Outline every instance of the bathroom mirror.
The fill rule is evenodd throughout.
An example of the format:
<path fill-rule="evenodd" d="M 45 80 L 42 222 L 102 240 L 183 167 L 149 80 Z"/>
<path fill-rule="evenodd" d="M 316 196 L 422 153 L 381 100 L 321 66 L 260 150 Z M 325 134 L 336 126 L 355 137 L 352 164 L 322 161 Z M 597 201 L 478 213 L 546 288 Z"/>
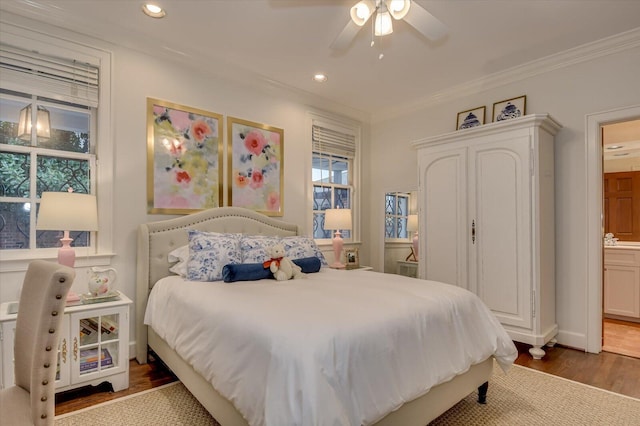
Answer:
<path fill-rule="evenodd" d="M 386 192 L 384 198 L 384 210 L 385 214 L 384 227 L 384 272 L 412 276 L 417 276 L 417 264 L 413 247 L 413 240 L 417 233 L 417 190 L 405 190 L 404 191 Z"/>

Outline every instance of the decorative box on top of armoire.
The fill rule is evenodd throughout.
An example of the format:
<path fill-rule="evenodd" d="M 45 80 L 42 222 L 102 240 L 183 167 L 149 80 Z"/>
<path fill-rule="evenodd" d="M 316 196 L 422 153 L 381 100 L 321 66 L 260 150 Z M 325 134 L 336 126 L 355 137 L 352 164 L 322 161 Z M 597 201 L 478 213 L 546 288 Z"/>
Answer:
<path fill-rule="evenodd" d="M 531 345 L 530 354 L 538 360 L 545 354 L 542 346 L 553 344 L 558 330 L 555 313 L 554 138 L 562 126 L 547 114 L 534 114 L 415 141 L 411 144 L 418 151 L 419 193 L 420 277 L 457 285 L 476 293 L 495 314 L 513 340 Z"/>

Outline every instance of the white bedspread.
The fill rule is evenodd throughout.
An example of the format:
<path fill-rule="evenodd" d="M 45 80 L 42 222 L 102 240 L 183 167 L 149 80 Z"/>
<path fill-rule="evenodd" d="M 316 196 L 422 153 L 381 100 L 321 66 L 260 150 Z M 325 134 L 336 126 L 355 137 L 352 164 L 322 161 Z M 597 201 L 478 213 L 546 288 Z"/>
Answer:
<path fill-rule="evenodd" d="M 517 349 L 495 317 L 475 295 L 461 288 L 436 282 L 366 271 L 336 271 L 323 268 L 321 272 L 307 275 L 306 279 L 280 282 L 272 280 L 229 283 L 187 282 L 176 276 L 164 278 L 155 285 L 149 298 L 145 322 L 235 406 L 251 425 L 366 425 L 377 421 L 403 404 L 424 394 L 433 386 L 449 380 L 492 355 L 506 371 L 517 356 Z"/>

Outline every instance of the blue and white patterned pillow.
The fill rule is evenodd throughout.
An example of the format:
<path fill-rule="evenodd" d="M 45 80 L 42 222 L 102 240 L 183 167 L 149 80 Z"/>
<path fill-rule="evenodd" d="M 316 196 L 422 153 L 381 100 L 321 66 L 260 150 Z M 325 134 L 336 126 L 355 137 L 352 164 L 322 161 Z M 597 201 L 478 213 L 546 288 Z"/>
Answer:
<path fill-rule="evenodd" d="M 254 235 L 253 236 L 245 235 L 241 239 L 240 244 L 242 255 L 242 263 L 261 263 L 271 258 L 267 254 L 267 249 L 270 247 L 281 243 L 281 238 L 276 236 Z"/>
<path fill-rule="evenodd" d="M 187 265 L 187 279 L 193 281 L 215 281 L 222 280 L 222 270 L 225 265 L 230 264 L 238 264 L 242 262 L 242 257 L 240 249 L 240 234 L 231 234 L 199 231 L 195 230 L 188 230 L 189 242 L 189 259 Z"/>
<path fill-rule="evenodd" d="M 322 266 L 328 266 L 323 254 L 312 238 L 304 236 L 290 236 L 281 238 L 281 244 L 283 244 L 285 248 L 285 255 L 292 259 L 299 259 L 312 257 L 316 257 L 320 259 Z"/>

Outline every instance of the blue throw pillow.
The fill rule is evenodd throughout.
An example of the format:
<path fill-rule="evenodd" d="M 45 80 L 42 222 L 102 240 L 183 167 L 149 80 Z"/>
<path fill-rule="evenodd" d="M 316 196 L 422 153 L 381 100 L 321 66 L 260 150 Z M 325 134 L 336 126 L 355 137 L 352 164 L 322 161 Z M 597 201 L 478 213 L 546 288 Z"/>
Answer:
<path fill-rule="evenodd" d="M 293 259 L 293 262 L 301 268 L 303 273 L 314 273 L 319 271 L 322 265 L 321 260 L 317 257 L 307 257 L 309 258 Z"/>
<path fill-rule="evenodd" d="M 224 282 L 249 281 L 271 278 L 272 280 L 273 276 L 269 268 L 265 268 L 262 263 L 245 263 L 243 264 L 228 264 L 223 267 L 222 272 L 222 278 Z M 303 273 L 314 273 L 319 271 L 321 267 L 321 261 L 316 257 L 312 257 L 308 258 L 296 259 L 292 261 L 301 268 Z"/>
<path fill-rule="evenodd" d="M 262 263 L 246 263 L 244 264 L 229 264 L 224 266 L 222 270 L 222 278 L 224 282 L 246 281 L 250 281 L 270 278 L 274 278 L 269 268 L 265 268 Z"/>

